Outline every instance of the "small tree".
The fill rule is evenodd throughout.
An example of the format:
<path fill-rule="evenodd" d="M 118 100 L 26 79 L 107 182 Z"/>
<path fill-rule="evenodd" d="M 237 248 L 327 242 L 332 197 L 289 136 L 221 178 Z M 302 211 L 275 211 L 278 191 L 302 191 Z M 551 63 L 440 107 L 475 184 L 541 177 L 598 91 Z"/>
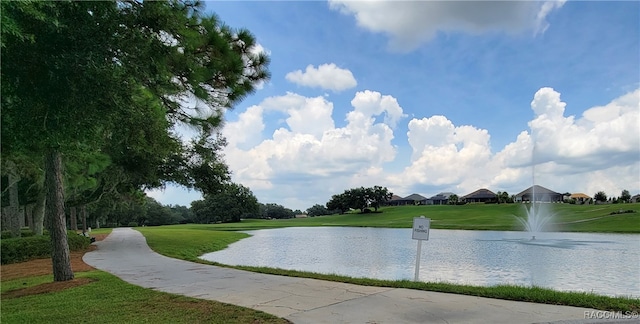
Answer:
<path fill-rule="evenodd" d="M 268 203 L 260 206 L 261 210 L 262 208 L 261 212 L 264 218 L 277 219 L 287 219 L 296 217 L 294 211 L 281 205 L 273 203 Z"/>
<path fill-rule="evenodd" d="M 341 194 L 337 194 L 332 196 L 332 197 L 326 204 L 327 209 L 331 211 L 336 211 L 342 214 L 349 210 L 349 206 L 348 199 L 345 193 Z"/>
<path fill-rule="evenodd" d="M 630 202 L 631 198 L 631 196 L 628 190 L 622 190 L 620 198 L 620 202 L 626 203 Z"/>
<path fill-rule="evenodd" d="M 458 195 L 454 194 L 453 193 L 450 197 L 449 195 L 448 202 L 449 204 L 454 205 L 458 203 L 459 199 Z"/>
<path fill-rule="evenodd" d="M 194 216 L 194 220 L 199 223 L 234 222 L 238 222 L 246 215 L 253 215 L 258 213 L 259 207 L 257 199 L 253 194 L 250 189 L 239 184 L 230 183 L 224 185 L 222 189 L 215 193 L 205 195 L 205 199 L 192 202 L 191 206 L 191 210 Z"/>
<path fill-rule="evenodd" d="M 602 191 L 598 191 L 594 196 L 594 200 L 597 202 L 606 202 L 607 200 L 607 195 Z"/>
<path fill-rule="evenodd" d="M 318 204 L 315 205 L 307 209 L 306 212 L 309 216 L 313 217 L 316 216 L 329 215 L 332 213 L 326 207 Z"/>
<path fill-rule="evenodd" d="M 377 185 L 372 188 L 368 188 L 369 193 L 370 205 L 372 208 L 373 206 L 376 212 L 383 202 L 390 200 L 393 194 L 385 187 L 377 186 Z"/>
<path fill-rule="evenodd" d="M 507 191 L 499 191 L 497 194 L 498 203 L 509 203 L 510 201 L 510 197 Z"/>
<path fill-rule="evenodd" d="M 355 188 L 347 190 L 344 193 L 347 199 L 348 207 L 358 209 L 362 212 L 364 212 L 364 209 L 368 207 L 369 205 L 370 190 L 363 187 L 358 187 L 360 188 Z"/>

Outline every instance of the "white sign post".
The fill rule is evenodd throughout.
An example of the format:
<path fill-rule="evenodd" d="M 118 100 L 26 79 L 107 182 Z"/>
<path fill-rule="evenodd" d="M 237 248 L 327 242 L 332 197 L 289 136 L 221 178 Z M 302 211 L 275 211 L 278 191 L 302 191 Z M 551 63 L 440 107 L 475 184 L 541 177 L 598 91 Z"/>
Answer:
<path fill-rule="evenodd" d="M 419 281 L 419 275 L 420 263 L 422 240 L 429 240 L 430 219 L 423 216 L 413 218 L 413 224 L 412 239 L 418 240 L 417 249 L 416 263 L 415 268 L 415 274 L 414 281 Z"/>

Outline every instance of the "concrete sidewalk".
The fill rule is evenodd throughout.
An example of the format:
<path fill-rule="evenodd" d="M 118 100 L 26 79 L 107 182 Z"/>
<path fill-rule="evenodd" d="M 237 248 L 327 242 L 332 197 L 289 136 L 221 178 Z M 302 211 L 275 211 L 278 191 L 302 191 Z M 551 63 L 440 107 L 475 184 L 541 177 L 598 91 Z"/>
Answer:
<path fill-rule="evenodd" d="M 564 323 L 597 323 L 584 320 L 586 312 L 595 311 L 591 309 L 520 302 L 406 289 L 372 287 L 319 280 L 269 275 L 194 263 L 166 257 L 156 253 L 149 248 L 144 237 L 138 231 L 128 228 L 116 228 L 105 240 L 95 243 L 99 248 L 84 255 L 84 262 L 94 267 L 111 273 L 132 284 L 161 291 L 198 298 L 218 301 L 255 309 L 285 318 L 295 323 L 502 323 L 535 323 L 560 321 Z"/>

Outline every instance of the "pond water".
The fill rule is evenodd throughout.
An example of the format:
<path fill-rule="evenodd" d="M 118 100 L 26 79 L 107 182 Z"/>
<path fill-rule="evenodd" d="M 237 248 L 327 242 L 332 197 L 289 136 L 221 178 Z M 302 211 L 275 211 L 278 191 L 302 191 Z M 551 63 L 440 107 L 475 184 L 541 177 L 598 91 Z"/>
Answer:
<path fill-rule="evenodd" d="M 640 297 L 640 234 L 560 233 L 537 233 L 535 241 L 525 232 L 492 231 L 439 230 L 431 229 L 428 241 L 423 241 L 422 248 L 419 280 L 423 281 L 488 286 L 500 284 L 535 285 L 563 291 L 591 292 L 602 295 Z M 411 239 L 412 229 L 361 228 L 349 227 L 303 227 L 248 231 L 251 237 L 232 244 L 225 250 L 202 255 L 202 259 L 230 265 L 259 266 L 389 280 L 405 279 L 414 280 L 417 241 Z"/>

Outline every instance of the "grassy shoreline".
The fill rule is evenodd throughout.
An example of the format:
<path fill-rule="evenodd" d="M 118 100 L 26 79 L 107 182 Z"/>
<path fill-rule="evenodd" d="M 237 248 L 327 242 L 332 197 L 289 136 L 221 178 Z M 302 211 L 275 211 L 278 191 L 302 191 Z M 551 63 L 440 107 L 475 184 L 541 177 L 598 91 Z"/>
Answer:
<path fill-rule="evenodd" d="M 381 208 L 382 213 L 333 215 L 306 218 L 269 220 L 257 219 L 246 219 L 238 223 L 209 224 L 210 229 L 236 231 L 288 227 L 327 226 L 374 227 L 391 228 L 411 228 L 414 217 L 423 215 L 431 219 L 431 229 L 483 230 L 522 231 L 522 226 L 516 218 L 525 217 L 527 204 L 469 204 L 457 206 L 409 206 L 389 207 Z M 589 205 L 554 204 L 541 204 L 553 218 L 551 231 L 562 232 L 588 232 L 611 233 L 640 233 L 640 202 L 631 204 Z M 630 213 L 618 213 L 627 210 L 634 211 Z"/>
<path fill-rule="evenodd" d="M 166 256 L 194 262 L 270 274 L 326 280 L 371 286 L 402 288 L 461 294 L 509 300 L 582 307 L 611 311 L 625 311 L 640 312 L 640 298 L 620 297 L 612 297 L 580 292 L 562 292 L 544 288 L 504 285 L 489 287 L 470 286 L 444 283 L 418 282 L 403 280 L 381 280 L 297 271 L 263 267 L 232 266 L 205 261 L 198 258 L 202 254 L 217 251 L 211 249 L 212 245 L 216 245 L 217 250 L 225 249 L 228 244 L 246 237 L 244 233 L 216 230 L 207 225 L 185 225 L 177 226 L 151 227 L 136 228 L 145 236 L 150 247 L 155 251 Z M 168 240 L 166 238 L 171 237 L 174 230 L 180 230 L 181 235 L 175 236 Z M 175 249 L 176 244 L 181 247 L 182 252 Z M 222 244 L 213 242 L 223 242 Z"/>

